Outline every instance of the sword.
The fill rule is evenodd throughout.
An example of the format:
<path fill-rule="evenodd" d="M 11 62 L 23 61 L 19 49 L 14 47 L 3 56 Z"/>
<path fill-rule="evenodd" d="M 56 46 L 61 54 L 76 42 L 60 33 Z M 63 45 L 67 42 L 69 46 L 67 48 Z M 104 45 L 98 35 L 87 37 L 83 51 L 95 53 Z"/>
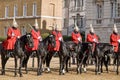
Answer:
<path fill-rule="evenodd" d="M 29 24 L 28 24 L 30 28 L 34 30 L 34 28 Z"/>

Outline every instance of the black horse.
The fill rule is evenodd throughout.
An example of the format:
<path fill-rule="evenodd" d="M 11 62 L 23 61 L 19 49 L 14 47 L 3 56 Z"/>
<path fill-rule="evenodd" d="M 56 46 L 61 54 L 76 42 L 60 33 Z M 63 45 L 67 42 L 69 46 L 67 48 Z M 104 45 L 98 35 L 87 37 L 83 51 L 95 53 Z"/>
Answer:
<path fill-rule="evenodd" d="M 55 46 L 55 36 L 53 35 L 49 35 L 49 36 L 45 38 L 42 42 L 39 43 L 38 48 L 37 50 L 33 51 L 27 51 L 26 49 L 26 56 L 28 57 L 24 58 L 22 66 L 25 67 L 26 73 L 28 73 L 27 65 L 29 58 L 30 57 L 34 57 L 32 58 L 37 57 L 38 64 L 36 65 L 38 65 L 37 74 L 37 75 L 41 75 L 42 73 L 42 64 L 44 64 L 46 58 L 47 52 L 47 48 L 48 44 L 53 45 L 51 46 Z"/>
<path fill-rule="evenodd" d="M 118 52 L 114 52 L 113 57 L 114 55 L 114 63 L 113 61 L 114 68 L 116 66 L 118 68 L 115 69 L 117 76 L 119 74 L 119 70 L 120 58 L 120 43 L 117 44 L 119 44 L 118 47 Z"/>
<path fill-rule="evenodd" d="M 77 66 L 78 66 L 77 70 L 77 74 L 80 73 L 81 75 L 82 71 L 82 64 L 84 66 L 84 70 L 86 73 L 86 66 L 89 59 L 92 58 L 93 54 L 92 53 L 92 44 L 90 43 L 84 42 L 83 44 L 82 42 L 81 50 L 77 57 L 78 57 L 77 60 L 78 58 L 77 62 Z"/>
<path fill-rule="evenodd" d="M 102 65 L 104 61 L 103 61 L 105 57 L 105 56 L 107 56 L 108 54 L 112 54 L 113 53 L 113 46 L 111 44 L 108 43 L 98 43 L 98 44 L 96 44 L 96 48 L 95 47 L 94 58 L 95 58 L 95 74 L 98 74 L 99 73 L 100 74 L 102 72 Z M 108 66 L 106 66 L 107 68 L 106 69 L 108 70 Z M 106 52 L 107 52 L 107 55 L 106 55 Z M 101 70 L 100 70 L 100 67 L 101 67 Z M 107 51 L 109 51 L 109 53 Z"/>
<path fill-rule="evenodd" d="M 77 64 L 77 73 L 79 73 L 79 69 L 80 65 L 79 66 L 80 61 L 79 60 L 80 58 L 79 57 L 81 53 L 82 43 L 75 44 L 73 41 L 70 41 L 66 42 L 68 53 L 69 51 L 69 58 L 67 59 L 66 66 L 66 70 L 68 73 L 68 60 L 71 61 L 70 59 L 72 58 L 70 57 L 75 58 L 76 58 Z M 69 67 L 71 65 L 69 62 Z"/>
<path fill-rule="evenodd" d="M 60 43 L 60 50 L 58 56 L 59 54 L 60 63 L 60 67 L 59 72 L 60 76 L 61 74 L 65 74 L 65 67 L 66 65 L 66 70 L 68 73 L 68 66 L 67 68 L 68 61 L 70 58 L 69 50 L 68 50 L 66 42 L 62 41 Z"/>
<path fill-rule="evenodd" d="M 1 58 L 2 68 L 1 72 L 3 72 L 0 74 L 5 75 L 5 66 L 9 58 L 9 57 L 13 57 L 15 61 L 15 76 L 17 76 L 17 61 L 19 57 L 20 59 L 19 73 L 21 78 L 22 76 L 21 67 L 22 67 L 21 63 L 22 65 L 22 61 L 25 56 L 24 52 L 25 46 L 26 45 L 30 46 L 28 47 L 33 47 L 33 41 L 30 33 L 27 33 L 27 34 L 20 37 L 20 39 L 17 39 L 15 45 L 15 49 L 13 50 L 5 50 L 2 46 L 1 53 Z"/>

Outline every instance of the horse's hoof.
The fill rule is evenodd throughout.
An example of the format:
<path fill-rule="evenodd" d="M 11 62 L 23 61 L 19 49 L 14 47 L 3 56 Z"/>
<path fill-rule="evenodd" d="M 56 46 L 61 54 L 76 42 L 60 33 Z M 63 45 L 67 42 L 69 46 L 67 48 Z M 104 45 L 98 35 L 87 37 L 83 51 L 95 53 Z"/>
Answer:
<path fill-rule="evenodd" d="M 43 74 L 39 73 L 36 75 L 39 76 Z"/>
<path fill-rule="evenodd" d="M 102 72 L 98 72 L 99 76 L 101 73 Z"/>
<path fill-rule="evenodd" d="M 120 72 L 117 72 L 117 76 L 119 73 Z"/>
<path fill-rule="evenodd" d="M 5 75 L 5 73 L 1 73 L 1 75 Z"/>
<path fill-rule="evenodd" d="M 14 77 L 19 77 L 16 75 L 14 75 Z"/>
<path fill-rule="evenodd" d="M 63 68 L 62 72 L 64 75 L 66 73 L 64 69 Z"/>
<path fill-rule="evenodd" d="M 83 68 L 84 73 L 86 73 L 87 72 L 86 68 Z"/>
<path fill-rule="evenodd" d="M 59 73 L 59 75 L 62 75 L 62 73 Z"/>
<path fill-rule="evenodd" d="M 47 68 L 47 71 L 48 73 L 51 72 L 50 68 Z"/>
<path fill-rule="evenodd" d="M 20 75 L 20 77 L 23 77 L 23 75 Z"/>

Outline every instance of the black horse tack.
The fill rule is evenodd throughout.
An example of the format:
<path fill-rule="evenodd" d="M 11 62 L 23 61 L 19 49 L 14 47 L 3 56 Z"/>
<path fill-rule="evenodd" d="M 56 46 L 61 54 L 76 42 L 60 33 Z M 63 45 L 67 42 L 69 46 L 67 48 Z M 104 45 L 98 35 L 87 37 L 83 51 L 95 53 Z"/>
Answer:
<path fill-rule="evenodd" d="M 25 47 L 25 45 L 28 45 L 29 47 L 33 47 L 33 41 L 30 33 L 26 33 L 26 35 L 21 36 L 20 39 L 17 39 L 15 45 L 15 49 L 13 50 L 4 50 L 4 48 L 1 49 L 1 56 L 2 64 L 2 68 L 1 72 L 3 72 L 0 74 L 5 75 L 5 66 L 9 58 L 9 57 L 13 57 L 15 61 L 15 76 L 17 76 L 17 62 L 18 58 L 20 58 L 20 62 L 19 71 L 20 77 L 22 77 L 22 73 L 21 70 L 23 58 L 25 57 L 24 51 Z M 11 55 L 13 56 L 8 56 L 9 53 L 13 54 Z"/>

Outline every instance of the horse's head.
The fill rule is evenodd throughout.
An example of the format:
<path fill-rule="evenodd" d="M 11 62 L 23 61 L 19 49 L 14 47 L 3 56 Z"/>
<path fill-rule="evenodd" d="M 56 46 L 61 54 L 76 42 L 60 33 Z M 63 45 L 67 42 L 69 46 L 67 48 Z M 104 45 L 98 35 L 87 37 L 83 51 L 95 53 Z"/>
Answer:
<path fill-rule="evenodd" d="M 26 35 L 26 43 L 28 47 L 32 48 L 33 46 L 33 39 L 31 33 L 26 33 L 25 37 Z"/>
<path fill-rule="evenodd" d="M 48 44 L 51 44 L 53 48 L 54 47 L 56 46 L 55 36 L 51 34 L 50 34 L 48 38 L 49 40 L 48 39 Z"/>

